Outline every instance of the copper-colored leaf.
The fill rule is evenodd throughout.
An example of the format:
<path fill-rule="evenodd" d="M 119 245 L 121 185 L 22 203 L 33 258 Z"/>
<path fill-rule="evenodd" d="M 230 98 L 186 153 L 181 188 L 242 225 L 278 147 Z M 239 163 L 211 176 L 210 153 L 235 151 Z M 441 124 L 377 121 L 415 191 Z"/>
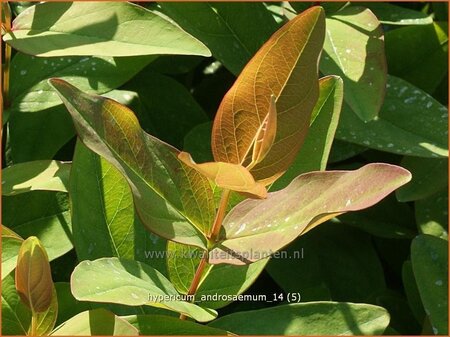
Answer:
<path fill-rule="evenodd" d="M 262 162 L 253 167 L 251 171 L 256 180 L 261 181 L 267 184 L 273 181 L 288 168 L 294 159 L 304 140 L 310 123 L 310 116 L 318 97 L 318 74 L 317 65 L 325 34 L 325 19 L 323 9 L 319 7 L 314 7 L 302 13 L 278 30 L 263 46 L 246 66 L 232 87 L 227 93 L 221 103 L 214 122 L 212 134 L 212 148 L 215 160 L 237 164 L 242 164 L 251 159 L 251 148 L 269 110 L 272 94 L 276 99 L 277 121 L 277 132 L 274 143 Z"/>
<path fill-rule="evenodd" d="M 239 164 L 234 164 L 222 162 L 210 162 L 199 164 L 195 163 L 189 153 L 185 152 L 181 152 L 178 157 L 183 163 L 196 170 L 213 181 L 218 186 L 222 188 L 240 192 L 243 192 L 255 197 L 261 198 L 265 198 L 267 194 L 266 188 L 263 184 L 256 182 L 250 172 L 246 168 Z"/>
<path fill-rule="evenodd" d="M 31 236 L 24 241 L 19 251 L 15 273 L 15 281 L 17 291 L 22 301 L 35 313 L 44 312 L 49 308 L 52 301 L 53 283 L 51 276 L 50 264 L 45 249 L 40 242 L 38 238 Z"/>
<path fill-rule="evenodd" d="M 266 257 L 288 244 L 301 235 L 327 220 L 341 213 L 360 210 L 374 205 L 397 188 L 408 182 L 411 178 L 410 172 L 398 166 L 386 164 L 372 163 L 354 171 L 342 171 L 312 172 L 301 175 L 295 179 L 284 189 L 277 192 L 269 193 L 266 200 L 245 200 L 235 207 L 225 218 L 223 224 L 224 232 L 215 248 L 210 253 L 209 263 L 245 264 L 253 262 Z"/>

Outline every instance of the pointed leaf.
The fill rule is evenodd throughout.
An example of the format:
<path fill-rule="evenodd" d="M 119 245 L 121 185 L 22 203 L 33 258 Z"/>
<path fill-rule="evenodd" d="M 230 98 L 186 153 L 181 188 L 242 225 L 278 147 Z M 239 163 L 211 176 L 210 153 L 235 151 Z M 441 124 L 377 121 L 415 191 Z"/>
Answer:
<path fill-rule="evenodd" d="M 24 240 L 17 234 L 8 228 L 9 227 L 2 226 L 1 237 L 1 248 L 2 252 L 1 257 L 2 261 L 1 268 L 1 278 L 2 280 L 6 277 L 15 269 L 17 261 L 17 257 L 21 246 Z"/>
<path fill-rule="evenodd" d="M 277 121 L 277 134 L 271 149 L 263 161 L 254 167 L 251 171 L 256 180 L 260 180 L 267 184 L 272 182 L 284 172 L 291 164 L 303 142 L 309 127 L 311 113 L 318 97 L 317 63 L 324 36 L 324 16 L 323 9 L 316 7 L 303 12 L 280 29 L 266 42 L 247 65 L 223 99 L 214 122 L 212 134 L 212 149 L 216 161 L 247 165 L 246 160 L 251 159 L 251 151 L 256 136 L 269 110 L 272 94 L 276 99 Z"/>
<path fill-rule="evenodd" d="M 257 164 L 261 162 L 265 157 L 271 148 L 274 142 L 277 131 L 277 115 L 275 98 L 272 94 L 270 101 L 269 110 L 260 128 L 257 132 L 254 143 L 252 154 L 252 160 L 251 164 Z"/>
<path fill-rule="evenodd" d="M 325 170 L 328 158 L 336 129 L 338 124 L 343 98 L 343 84 L 342 79 L 336 76 L 327 76 L 319 80 L 320 91 L 319 98 L 313 111 L 310 129 L 303 145 L 292 164 L 288 169 L 285 174 L 272 184 L 270 188 L 273 191 L 286 187 L 292 180 L 300 174 L 312 171 L 321 170 Z"/>
<path fill-rule="evenodd" d="M 388 80 L 386 97 L 378 118 L 366 123 L 360 120 L 348 106 L 344 104 L 335 138 L 357 144 L 374 149 L 398 154 L 422 157 L 448 157 L 448 109 L 426 93 L 402 79 L 389 75 Z"/>
<path fill-rule="evenodd" d="M 437 335 L 448 335 L 448 241 L 428 235 L 419 235 L 413 241 L 411 247 L 411 259 L 413 270 L 417 285 L 425 310 L 431 322 L 433 333 Z"/>
<path fill-rule="evenodd" d="M 355 171 L 336 171 L 307 173 L 299 176 L 286 188 L 277 192 L 269 193 L 266 200 L 244 200 L 229 213 L 224 220 L 221 240 L 210 254 L 209 262 L 214 264 L 219 263 L 242 264 L 253 262 L 265 257 L 280 249 L 292 241 L 298 236 L 305 233 L 319 224 L 341 213 L 363 209 L 375 204 L 397 188 L 408 182 L 411 178 L 411 174 L 406 170 L 397 166 L 386 164 L 369 164 Z"/>
<path fill-rule="evenodd" d="M 37 161 L 17 164 L 6 168 L 2 170 L 2 195 L 6 195 L 8 196 L 35 190 L 42 190 L 68 192 L 68 183 L 71 166 L 71 164 L 58 161 L 42 160 L 44 161 Z"/>
<path fill-rule="evenodd" d="M 15 273 L 15 280 L 16 288 L 22 301 L 35 313 L 40 313 L 44 312 L 49 308 L 52 301 L 53 285 L 48 257 L 44 247 L 36 237 L 30 237 L 23 242 L 18 255 L 17 265 Z"/>
<path fill-rule="evenodd" d="M 321 336 L 336 335 L 381 335 L 389 323 L 389 314 L 384 308 L 367 304 L 340 303 L 336 302 L 307 302 L 276 306 L 271 308 L 234 313 L 220 318 L 208 325 L 212 327 L 224 329 L 240 335 L 259 335 L 263 334 L 278 335 L 316 335 Z"/>
<path fill-rule="evenodd" d="M 327 29 L 324 46 L 324 54 L 321 60 L 320 69 L 324 74 L 336 74 L 343 78 L 345 87 L 344 98 L 361 120 L 369 121 L 377 116 L 383 102 L 386 83 L 387 70 L 384 49 L 384 37 L 381 25 L 375 15 L 367 8 L 350 6 L 338 11 L 326 20 Z"/>
<path fill-rule="evenodd" d="M 83 143 L 93 151 L 102 156 L 118 169 L 127 179 L 133 193 L 136 209 L 144 225 L 153 232 L 163 237 L 177 242 L 194 245 L 202 248 L 206 248 L 206 239 L 203 233 L 207 233 L 213 222 L 214 205 L 211 187 L 207 180 L 194 170 L 185 165 L 177 159 L 178 150 L 147 134 L 142 130 L 132 111 L 116 102 L 100 96 L 93 96 L 83 93 L 65 81 L 53 79 L 50 81 L 67 107 L 74 121 L 76 129 Z"/>
<path fill-rule="evenodd" d="M 189 153 L 182 152 L 177 156 L 183 163 L 192 168 L 213 181 L 216 186 L 233 191 L 245 192 L 260 198 L 266 197 L 267 192 L 263 184 L 256 182 L 250 172 L 244 167 L 242 165 L 223 162 L 210 162 L 199 164 L 195 163 Z"/>
<path fill-rule="evenodd" d="M 182 295 L 181 297 L 170 282 L 160 273 L 156 269 L 139 262 L 114 258 L 104 258 L 93 261 L 83 261 L 76 267 L 71 277 L 71 287 L 74 297 L 78 300 L 84 301 L 114 303 L 135 306 L 147 305 L 161 307 L 184 314 L 202 322 L 211 320 L 215 318 L 217 314 L 212 310 L 204 309 L 194 304 L 184 301 Z M 97 280 L 94 284 L 91 280 L 93 279 Z"/>
<path fill-rule="evenodd" d="M 97 2 L 65 2 L 63 3 L 41 3 L 29 8 L 20 14 L 13 22 L 13 32 L 5 35 L 4 40 L 14 48 L 27 54 L 43 56 L 90 55 L 113 56 L 124 56 L 162 54 L 180 54 L 210 56 L 209 50 L 200 42 L 167 19 L 138 5 L 126 2 L 120 2 L 112 4 Z"/>
<path fill-rule="evenodd" d="M 189 321 L 181 320 L 178 318 L 160 315 L 135 315 L 133 316 L 121 317 L 127 321 L 138 329 L 141 335 L 154 336 L 165 336 L 169 335 L 178 336 L 184 335 L 195 336 L 205 335 L 209 336 L 218 335 L 228 335 L 227 331 L 210 327 Z"/>
<path fill-rule="evenodd" d="M 138 330 L 125 320 L 104 309 L 97 309 L 83 312 L 73 317 L 56 328 L 51 335 L 54 336 L 96 336 L 100 335 L 107 336 L 107 335 L 114 336 L 138 336 L 139 334 Z"/>
<path fill-rule="evenodd" d="M 53 288 L 52 295 L 52 299 L 49 307 L 46 311 L 36 314 L 36 336 L 46 336 L 50 335 L 52 331 L 55 326 L 58 314 L 58 300 L 56 291 L 54 286 Z M 31 335 L 31 327 L 30 325 L 28 332 L 29 335 Z"/>

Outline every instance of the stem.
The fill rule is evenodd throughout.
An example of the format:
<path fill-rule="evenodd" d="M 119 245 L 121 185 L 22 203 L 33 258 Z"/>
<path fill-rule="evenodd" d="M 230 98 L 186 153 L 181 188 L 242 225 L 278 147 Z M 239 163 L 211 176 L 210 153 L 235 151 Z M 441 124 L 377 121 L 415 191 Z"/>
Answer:
<path fill-rule="evenodd" d="M 5 59 L 3 63 L 3 82 L 2 86 L 3 92 L 3 98 L 4 108 L 7 108 L 9 105 L 10 69 L 11 54 L 12 52 L 11 46 L 5 42 Z M 2 8 L 5 22 L 2 25 L 2 27 L 5 31 L 7 33 L 11 32 L 11 13 L 8 2 L 2 2 Z"/>
<path fill-rule="evenodd" d="M 230 190 L 224 189 L 215 218 L 209 237 L 210 242 L 216 242 L 218 235 L 219 234 L 226 211 L 230 195 Z M 188 291 L 188 295 L 195 295 L 201 280 L 204 270 L 207 265 L 208 259 L 208 252 L 205 251 L 195 273 L 195 274 Z M 180 314 L 179 320 L 186 320 L 186 315 Z"/>
<path fill-rule="evenodd" d="M 37 336 L 37 317 L 35 312 L 33 310 L 32 315 L 31 322 L 31 326 L 30 335 L 33 336 Z"/>
<path fill-rule="evenodd" d="M 219 235 L 222 224 L 226 211 L 230 195 L 230 190 L 226 189 L 224 189 L 221 198 L 212 229 L 211 228 L 211 233 L 209 237 L 211 242 L 216 242 L 218 235 Z"/>

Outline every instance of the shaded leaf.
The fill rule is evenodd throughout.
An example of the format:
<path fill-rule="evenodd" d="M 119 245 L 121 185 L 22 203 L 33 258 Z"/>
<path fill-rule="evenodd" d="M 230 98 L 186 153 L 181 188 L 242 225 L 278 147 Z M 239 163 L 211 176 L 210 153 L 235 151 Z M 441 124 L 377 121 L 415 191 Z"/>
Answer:
<path fill-rule="evenodd" d="M 59 310 L 56 324 L 59 326 L 62 323 L 68 320 L 72 317 L 84 311 L 88 310 L 93 309 L 92 304 L 88 302 L 80 302 L 75 299 L 72 294 L 70 288 L 70 283 L 66 282 L 55 282 L 55 289 L 57 294 L 58 306 Z"/>
<path fill-rule="evenodd" d="M 69 251 L 73 248 L 69 205 L 67 193 L 43 191 L 34 191 L 30 192 L 8 197 L 3 197 L 2 206 L 2 216 L 3 224 L 13 230 L 19 235 L 24 238 L 32 236 L 37 236 L 45 248 L 50 261 L 56 259 Z M 15 268 L 15 262 L 10 266 Z"/>
<path fill-rule="evenodd" d="M 366 123 L 362 122 L 348 106 L 344 105 L 336 135 L 338 139 L 357 144 L 374 149 L 398 154 L 423 157 L 448 157 L 448 147 L 447 140 L 448 110 L 432 97 L 404 80 L 388 75 L 387 92 L 384 104 L 377 119 Z"/>
<path fill-rule="evenodd" d="M 325 170 L 332 143 L 339 119 L 343 96 L 343 80 L 336 76 L 330 76 L 319 79 L 320 92 L 319 98 L 313 111 L 310 129 L 303 145 L 292 164 L 284 174 L 270 186 L 272 191 L 286 187 L 295 177 L 302 173 L 319 170 Z"/>
<path fill-rule="evenodd" d="M 139 335 L 138 330 L 125 320 L 104 309 L 95 309 L 93 310 L 83 312 L 73 317 L 56 328 L 51 335 L 61 336 L 65 336 L 69 335 L 74 336 L 94 336 L 99 335 L 122 336 L 135 336 Z"/>
<path fill-rule="evenodd" d="M 6 168 L 2 170 L 2 195 L 6 195 L 8 196 L 35 190 L 42 190 L 53 191 L 68 192 L 68 183 L 71 166 L 71 164 L 58 161 L 48 161 L 37 161 L 17 164 Z"/>
<path fill-rule="evenodd" d="M 204 248 L 206 244 L 206 239 L 203 233 L 208 232 L 214 215 L 214 207 L 211 188 L 208 181 L 194 170 L 184 165 L 177 159 L 178 151 L 167 144 L 143 132 L 137 120 L 132 111 L 116 102 L 99 96 L 91 96 L 83 93 L 63 80 L 52 79 L 51 83 L 55 88 L 71 114 L 80 137 L 84 144 L 95 152 L 101 155 L 119 170 L 126 177 L 134 196 L 135 207 L 144 225 L 153 232 L 167 239 Z"/>
<path fill-rule="evenodd" d="M 124 56 L 162 54 L 180 54 L 210 56 L 209 50 L 199 41 L 165 18 L 138 5 L 126 2 L 111 4 L 96 2 L 86 3 L 67 2 L 63 3 L 41 3 L 22 12 L 13 22 L 13 33 L 4 35 L 4 41 L 16 49 L 28 54 L 43 56 L 89 55 L 114 56 Z"/>
<path fill-rule="evenodd" d="M 190 3 L 160 2 L 159 5 L 163 12 L 177 22 L 180 26 L 203 42 L 211 51 L 214 57 L 220 61 L 235 75 L 239 74 L 246 63 L 277 28 L 277 24 L 262 3 L 226 3 L 216 2 L 208 3 L 194 2 Z"/>
<path fill-rule="evenodd" d="M 421 26 L 410 26 L 397 29 L 391 30 L 386 33 L 386 55 L 390 74 L 400 77 L 430 94 L 432 94 L 439 85 L 442 80 L 446 78 L 448 70 L 448 34 L 447 36 L 448 27 L 446 23 L 435 23 Z M 404 57 L 406 49 L 408 52 L 408 57 Z"/>
<path fill-rule="evenodd" d="M 433 22 L 433 18 L 425 13 L 396 5 L 391 3 L 375 2 L 365 2 L 357 4 L 362 6 L 367 7 L 374 13 L 380 22 L 380 23 L 392 25 L 427 25 Z M 395 30 L 391 30 L 386 34 L 388 34 Z"/>
<path fill-rule="evenodd" d="M 412 178 L 411 182 L 397 190 L 396 193 L 397 199 L 402 202 L 412 201 L 422 199 L 430 196 L 444 189 L 448 186 L 448 159 L 429 159 L 413 157 L 404 157 L 401 162 L 401 166 L 409 170 L 412 174 Z"/>
<path fill-rule="evenodd" d="M 336 171 L 307 173 L 299 176 L 286 188 L 277 192 L 269 193 L 266 200 L 245 200 L 233 209 L 226 217 L 223 224 L 223 231 L 215 248 L 210 254 L 210 263 L 221 263 L 240 264 L 251 263 L 267 256 L 283 247 L 292 241 L 298 236 L 305 233 L 321 223 L 344 212 L 360 210 L 374 205 L 397 188 L 408 182 L 411 178 L 410 173 L 401 167 L 385 164 L 378 164 L 374 163 L 365 166 L 355 171 Z"/>
<path fill-rule="evenodd" d="M 402 269 L 402 279 L 405 292 L 411 310 L 415 317 L 418 322 L 423 322 L 425 317 L 425 313 L 422 302 L 417 285 L 415 277 L 413 272 L 411 260 L 410 262 L 409 260 L 404 262 Z"/>
<path fill-rule="evenodd" d="M 367 149 L 366 147 L 351 143 L 339 140 L 340 139 L 334 139 L 332 147 L 329 156 L 328 162 L 333 163 L 340 162 L 353 157 L 357 155 L 366 151 Z"/>
<path fill-rule="evenodd" d="M 413 241 L 411 247 L 411 261 L 414 274 L 422 301 L 426 312 L 430 320 L 434 334 L 440 334 L 444 335 L 448 334 L 448 241 L 428 235 L 419 235 Z"/>
<path fill-rule="evenodd" d="M 415 211 L 417 224 L 421 233 L 437 236 L 443 239 L 448 239 L 448 194 L 447 189 L 443 189 L 442 191 L 424 199 L 418 200 L 415 203 Z"/>
<path fill-rule="evenodd" d="M 159 272 L 151 267 L 141 263 L 134 261 L 112 258 L 104 258 L 93 261 L 82 261 L 75 269 L 71 278 L 71 287 L 73 295 L 76 299 L 81 301 L 102 302 L 122 304 L 130 306 L 136 306 L 147 305 L 161 307 L 184 314 L 202 322 L 214 319 L 217 314 L 212 310 L 202 308 L 194 304 L 183 301 L 183 296 L 179 295 L 171 283 Z M 95 284 L 89 281 L 93 279 L 97 280 Z"/>
<path fill-rule="evenodd" d="M 255 181 L 251 173 L 243 166 L 239 164 L 235 164 L 224 162 L 212 162 L 197 164 L 193 161 L 192 157 L 187 152 L 182 152 L 177 156 L 183 163 L 197 171 L 209 179 L 213 181 L 215 185 L 224 189 L 248 193 L 257 197 L 262 198 L 266 197 L 267 193 L 265 186 L 260 183 Z"/>
<path fill-rule="evenodd" d="M 349 6 L 335 13 L 326 20 L 327 29 L 324 45 L 324 54 L 320 63 L 320 71 L 326 74 L 335 74 L 342 77 L 345 85 L 344 98 L 359 118 L 367 122 L 377 116 L 383 103 L 387 71 L 384 50 L 384 40 L 383 31 L 377 17 L 369 10 L 363 7 Z"/>
<path fill-rule="evenodd" d="M 184 139 L 184 143 L 183 148 L 184 151 L 190 153 L 193 158 L 196 162 L 210 162 L 214 160 L 212 155 L 211 144 L 211 138 L 212 122 L 207 122 L 196 126 L 192 130 L 188 132 Z"/>
<path fill-rule="evenodd" d="M 14 270 L 16 266 L 18 253 L 23 241 L 24 241 L 21 237 L 7 227 L 2 226 L 1 237 L 1 248 L 2 252 L 1 256 L 2 260 L 1 269 L 1 278 L 2 280 L 10 274 Z"/>
<path fill-rule="evenodd" d="M 265 309 L 235 313 L 220 318 L 209 324 L 209 326 L 230 331 L 237 334 L 248 335 L 268 334 L 277 335 L 381 335 L 389 323 L 389 315 L 385 309 L 374 305 L 330 302 L 309 302 L 283 305 Z"/>
<path fill-rule="evenodd" d="M 2 299 L 1 303 L 2 313 L 2 322 L 1 329 L 2 335 L 26 335 L 28 331 L 28 328 L 31 322 L 31 313 L 27 306 L 22 303 L 15 287 L 14 274 L 7 274 L 6 277 L 2 278 Z"/>
<path fill-rule="evenodd" d="M 290 165 L 304 141 L 310 122 L 310 117 L 318 96 L 318 87 L 316 63 L 321 50 L 325 27 L 323 9 L 316 7 L 302 13 L 281 28 L 268 40 L 247 65 L 234 84 L 224 97 L 220 105 L 214 122 L 212 134 L 212 148 L 215 160 L 246 166 L 251 157 L 251 151 L 256 136 L 269 110 L 272 95 L 276 97 L 277 119 L 277 134 L 273 146 L 263 161 L 250 170 L 256 180 L 269 184 L 281 175 Z"/>
<path fill-rule="evenodd" d="M 150 335 L 154 336 L 159 335 L 177 335 L 175 336 L 184 335 L 209 335 L 207 336 L 216 335 L 228 335 L 227 331 L 222 330 L 195 323 L 194 322 L 181 320 L 177 318 L 160 315 L 133 315 L 135 316 L 121 317 L 123 318 L 139 330 L 140 335 Z"/>
<path fill-rule="evenodd" d="M 47 311 L 52 301 L 53 284 L 48 256 L 45 249 L 36 237 L 29 237 L 23 242 L 19 251 L 15 273 L 15 280 L 16 288 L 22 301 L 35 313 L 41 313 Z"/>

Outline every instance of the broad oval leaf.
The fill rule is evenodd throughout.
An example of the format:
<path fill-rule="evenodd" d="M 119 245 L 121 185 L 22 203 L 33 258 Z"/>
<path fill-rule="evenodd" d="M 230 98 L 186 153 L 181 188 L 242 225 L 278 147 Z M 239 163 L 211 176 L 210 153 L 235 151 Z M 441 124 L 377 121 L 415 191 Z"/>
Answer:
<path fill-rule="evenodd" d="M 407 170 L 393 165 L 376 163 L 367 165 L 355 171 L 342 171 L 312 172 L 301 175 L 291 182 L 289 186 L 282 190 L 270 193 L 266 200 L 245 200 L 235 207 L 224 219 L 222 233 L 216 246 L 210 253 L 209 262 L 213 264 L 221 263 L 240 264 L 250 263 L 266 257 L 288 244 L 298 236 L 305 233 L 319 224 L 341 213 L 363 209 L 372 206 L 399 187 L 411 180 L 411 175 Z"/>
<path fill-rule="evenodd" d="M 57 79 L 51 79 L 50 83 L 54 86 L 70 113 L 80 138 L 86 146 L 106 159 L 126 177 L 133 193 L 136 209 L 144 225 L 153 232 L 165 238 L 178 242 L 206 248 L 206 234 L 213 222 L 215 208 L 211 186 L 206 178 L 177 159 L 179 151 L 167 144 L 149 135 L 142 130 L 133 112 L 126 107 L 112 100 L 99 96 L 85 94 L 68 83 Z"/>
<path fill-rule="evenodd" d="M 184 301 L 184 297 L 178 293 L 170 281 L 154 268 L 139 262 L 115 258 L 102 258 L 92 261 L 83 261 L 76 267 L 71 277 L 71 287 L 73 295 L 77 300 L 84 301 L 114 303 L 135 306 L 147 305 L 165 308 L 174 311 L 184 314 L 193 318 L 198 321 L 204 322 L 214 319 L 218 314 L 213 310 L 202 308 L 189 302 Z M 93 278 L 97 281 L 95 283 L 91 282 Z"/>
<path fill-rule="evenodd" d="M 104 309 L 100 308 L 83 312 L 76 315 L 56 328 L 51 334 L 53 336 L 98 336 L 98 335 L 105 336 L 138 336 L 139 334 L 138 330 L 125 320 Z"/>
<path fill-rule="evenodd" d="M 43 160 L 16 164 L 2 170 L 2 195 L 9 196 L 30 191 L 40 190 L 68 192 L 68 184 L 71 166 L 72 164 L 58 161 Z"/>
<path fill-rule="evenodd" d="M 348 106 L 344 104 L 335 138 L 357 144 L 374 149 L 398 154 L 428 158 L 448 156 L 448 109 L 426 93 L 402 79 L 389 75 L 387 85 L 387 91 L 383 106 L 377 119 L 365 123 L 357 117 L 355 113 Z"/>
<path fill-rule="evenodd" d="M 282 174 L 289 166 L 295 157 L 305 138 L 310 122 L 311 113 L 318 97 L 317 61 L 321 51 L 324 37 L 325 23 L 323 8 L 314 7 L 299 15 L 276 32 L 252 58 L 221 102 L 214 122 L 212 134 L 212 148 L 215 160 L 237 164 L 248 164 L 255 138 L 269 110 L 272 94 L 276 99 L 277 121 L 277 134 L 271 149 L 263 161 L 254 167 L 251 171 L 256 180 L 269 184 Z"/>
<path fill-rule="evenodd" d="M 263 334 L 280 335 L 324 335 L 381 335 L 390 322 L 389 313 L 382 307 L 366 304 L 357 304 L 341 302 L 308 302 L 276 306 L 271 308 L 234 313 L 220 318 L 209 324 L 209 326 L 226 330 L 241 335 L 259 335 Z"/>
<path fill-rule="evenodd" d="M 256 197 L 263 198 L 267 196 L 267 192 L 264 185 L 255 181 L 251 173 L 246 168 L 239 164 L 235 164 L 223 162 L 211 162 L 196 164 L 188 153 L 182 151 L 178 156 L 179 159 L 188 166 L 192 168 L 213 181 L 215 185 L 224 189 L 235 191 L 248 193 Z"/>
<path fill-rule="evenodd" d="M 413 271 L 421 299 L 432 326 L 433 333 L 437 335 L 448 335 L 448 241 L 428 235 L 419 235 L 413 241 L 411 247 L 411 259 Z"/>
<path fill-rule="evenodd" d="M 127 2 L 106 3 L 102 2 L 63 2 L 55 3 L 49 2 L 38 4 L 25 10 L 13 22 L 12 32 L 4 35 L 4 41 L 16 49 L 28 54 L 43 56 L 91 55 L 110 56 L 124 56 L 162 54 L 178 54 L 211 56 L 207 47 L 167 19 L 138 5 Z"/>
<path fill-rule="evenodd" d="M 366 8 L 350 6 L 338 11 L 326 20 L 327 29 L 324 46 L 324 54 L 320 63 L 320 70 L 326 74 L 336 74 L 342 77 L 346 88 L 344 94 L 345 100 L 352 108 L 360 119 L 369 121 L 376 117 L 383 103 L 386 83 L 387 69 L 384 51 L 384 37 L 381 25 L 375 15 Z"/>
<path fill-rule="evenodd" d="M 47 254 L 44 247 L 36 237 L 30 237 L 23 242 L 18 255 L 17 264 L 15 274 L 15 280 L 16 288 L 22 301 L 35 313 L 40 313 L 44 312 L 49 308 L 52 301 L 54 285 L 52 280 L 50 266 Z"/>
<path fill-rule="evenodd" d="M 19 335 L 23 336 L 27 335 L 29 325 L 31 321 L 31 313 L 28 307 L 22 303 L 15 287 L 14 276 L 12 272 L 2 279 L 1 290 L 2 295 L 1 296 L 2 322 L 1 331 L 2 335 Z"/>
<path fill-rule="evenodd" d="M 17 257 L 21 246 L 24 240 L 17 234 L 6 226 L 2 226 L 1 237 L 1 246 L 2 250 L 1 259 L 1 278 L 2 280 L 6 277 L 15 269 L 17 261 Z"/>

